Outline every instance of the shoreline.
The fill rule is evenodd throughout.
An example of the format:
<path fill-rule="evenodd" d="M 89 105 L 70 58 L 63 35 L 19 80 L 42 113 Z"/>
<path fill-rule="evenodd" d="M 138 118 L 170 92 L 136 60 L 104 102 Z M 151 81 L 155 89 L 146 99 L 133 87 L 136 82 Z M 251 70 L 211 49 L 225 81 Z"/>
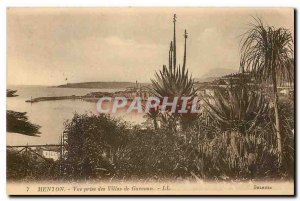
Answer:
<path fill-rule="evenodd" d="M 50 101 L 67 100 L 80 100 L 89 101 L 93 101 L 97 102 L 97 100 L 101 97 L 95 97 L 83 96 L 79 96 L 74 95 L 70 96 L 61 96 L 45 97 L 41 97 L 33 98 L 29 100 L 24 101 L 30 103 L 35 103 L 43 101 Z"/>

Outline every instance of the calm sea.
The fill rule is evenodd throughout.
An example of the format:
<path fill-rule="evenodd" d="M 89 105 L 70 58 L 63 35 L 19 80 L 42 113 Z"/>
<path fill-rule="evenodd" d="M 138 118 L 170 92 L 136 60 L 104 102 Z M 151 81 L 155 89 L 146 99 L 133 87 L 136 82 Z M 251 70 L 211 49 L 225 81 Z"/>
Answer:
<path fill-rule="evenodd" d="M 11 110 L 21 112 L 27 112 L 27 115 L 30 121 L 41 126 L 40 132 L 41 132 L 40 138 L 13 133 L 7 133 L 7 145 L 53 144 L 53 143 L 57 144 L 64 129 L 64 122 L 72 118 L 75 112 L 80 114 L 87 113 L 92 113 L 97 114 L 96 103 L 89 102 L 81 100 L 67 100 L 45 101 L 34 103 L 29 103 L 24 101 L 37 97 L 54 96 L 83 95 L 84 95 L 90 92 L 101 91 L 112 92 L 121 90 L 123 89 L 91 89 L 69 88 L 59 88 L 39 86 L 9 86 L 6 88 L 17 90 L 19 96 L 7 98 L 7 110 Z M 133 124 L 140 124 L 145 120 L 142 115 L 132 115 L 124 113 L 119 113 L 114 116 L 132 123 Z"/>

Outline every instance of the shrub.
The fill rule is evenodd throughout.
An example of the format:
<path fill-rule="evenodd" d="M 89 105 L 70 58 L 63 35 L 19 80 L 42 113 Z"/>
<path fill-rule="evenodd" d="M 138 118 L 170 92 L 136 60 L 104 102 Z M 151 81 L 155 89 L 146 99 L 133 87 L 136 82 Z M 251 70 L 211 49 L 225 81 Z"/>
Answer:
<path fill-rule="evenodd" d="M 17 150 L 7 149 L 7 180 L 15 181 L 18 180 L 22 180 L 26 181 L 33 180 L 35 181 L 42 180 L 59 179 L 59 166 L 58 162 L 56 162 L 50 159 L 45 159 L 29 151 L 23 151 Z"/>
<path fill-rule="evenodd" d="M 46 161 L 27 152 L 18 153 L 14 151 L 8 151 L 8 179 L 37 180 L 42 179 L 47 180 L 51 179 L 80 180 L 90 179 L 95 180 L 132 181 L 136 180 L 147 181 L 186 180 L 197 181 L 202 180 L 209 181 L 227 180 L 274 179 L 287 179 L 293 177 L 294 154 L 292 149 L 286 151 L 287 165 L 279 169 L 278 154 L 273 127 L 269 124 L 264 127 L 258 127 L 245 135 L 236 130 L 224 131 L 216 127 L 212 128 L 200 121 L 197 126 L 183 131 L 173 131 L 169 129 L 142 129 L 138 126 L 132 127 L 123 122 L 105 115 L 81 115 L 75 114 L 71 121 L 65 122 L 65 133 L 68 137 L 66 146 L 67 152 L 66 158 L 61 161 Z M 293 147 L 293 136 L 287 135 L 286 147 Z M 286 127 L 287 131 L 292 132 L 290 127 Z M 288 125 L 294 125 L 290 121 Z"/>
<path fill-rule="evenodd" d="M 104 177 L 112 171 L 113 171 L 113 164 L 108 159 L 113 153 L 115 149 L 117 149 L 126 143 L 126 135 L 128 131 L 126 124 L 122 122 L 105 115 L 90 115 L 85 114 L 81 115 L 75 114 L 71 121 L 65 122 L 65 129 L 64 133 L 68 136 L 66 150 L 67 148 L 67 159 L 66 163 L 71 165 L 65 167 L 68 175 L 73 178 L 84 178 L 86 179 L 91 178 Z"/>

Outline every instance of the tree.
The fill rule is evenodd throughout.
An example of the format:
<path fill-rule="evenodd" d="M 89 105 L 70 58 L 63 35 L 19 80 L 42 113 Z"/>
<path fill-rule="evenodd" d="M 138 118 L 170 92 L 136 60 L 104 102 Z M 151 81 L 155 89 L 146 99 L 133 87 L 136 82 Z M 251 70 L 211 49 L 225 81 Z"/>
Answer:
<path fill-rule="evenodd" d="M 7 89 L 6 92 L 7 95 L 5 96 L 10 97 L 15 97 L 19 95 L 16 94 L 17 90 L 15 90 Z"/>
<path fill-rule="evenodd" d="M 27 114 L 26 112 L 17 112 L 9 110 L 6 111 L 7 125 L 7 132 L 12 132 L 26 135 L 31 136 L 38 136 L 39 133 L 40 135 L 40 130 L 39 132 L 40 127 L 39 125 L 31 123 L 28 119 Z M 15 94 L 18 91 L 16 90 L 7 89 L 6 91 L 7 95 L 5 96 L 10 97 L 15 97 L 19 95 Z"/>
<path fill-rule="evenodd" d="M 281 165 L 282 157 L 282 135 L 281 131 L 278 107 L 278 99 L 277 86 L 285 82 L 293 82 L 294 78 L 294 46 L 292 34 L 288 29 L 282 28 L 277 29 L 271 26 L 266 25 L 259 19 L 255 19 L 256 24 L 250 24 L 249 30 L 244 34 L 244 38 L 242 39 L 241 54 L 241 64 L 243 69 L 250 71 L 253 76 L 259 81 L 268 83 L 272 85 L 275 122 L 275 128 L 279 158 L 279 162 Z"/>
<path fill-rule="evenodd" d="M 9 110 L 8 109 L 6 113 L 7 121 L 7 132 L 12 132 L 26 135 L 31 136 L 40 136 L 37 134 L 40 134 L 40 130 L 39 132 L 40 127 L 39 125 L 31 123 L 28 119 L 27 114 L 26 112 L 17 112 Z"/>

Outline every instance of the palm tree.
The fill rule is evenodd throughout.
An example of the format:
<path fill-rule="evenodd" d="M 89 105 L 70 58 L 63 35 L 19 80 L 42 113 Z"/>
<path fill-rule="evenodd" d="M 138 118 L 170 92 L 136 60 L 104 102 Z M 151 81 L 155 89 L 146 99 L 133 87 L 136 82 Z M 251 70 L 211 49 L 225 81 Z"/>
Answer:
<path fill-rule="evenodd" d="M 279 157 L 279 164 L 281 164 L 282 158 L 282 135 L 280 127 L 280 123 L 278 107 L 278 99 L 277 86 L 285 82 L 293 82 L 294 78 L 294 46 L 292 34 L 288 29 L 282 28 L 275 29 L 277 28 L 263 24 L 262 19 L 255 19 L 256 24 L 250 24 L 249 30 L 244 34 L 244 38 L 242 39 L 241 54 L 241 60 L 242 68 L 251 72 L 251 74 L 258 80 L 256 81 L 271 83 L 273 90 L 273 98 L 275 121 L 275 127 Z"/>

